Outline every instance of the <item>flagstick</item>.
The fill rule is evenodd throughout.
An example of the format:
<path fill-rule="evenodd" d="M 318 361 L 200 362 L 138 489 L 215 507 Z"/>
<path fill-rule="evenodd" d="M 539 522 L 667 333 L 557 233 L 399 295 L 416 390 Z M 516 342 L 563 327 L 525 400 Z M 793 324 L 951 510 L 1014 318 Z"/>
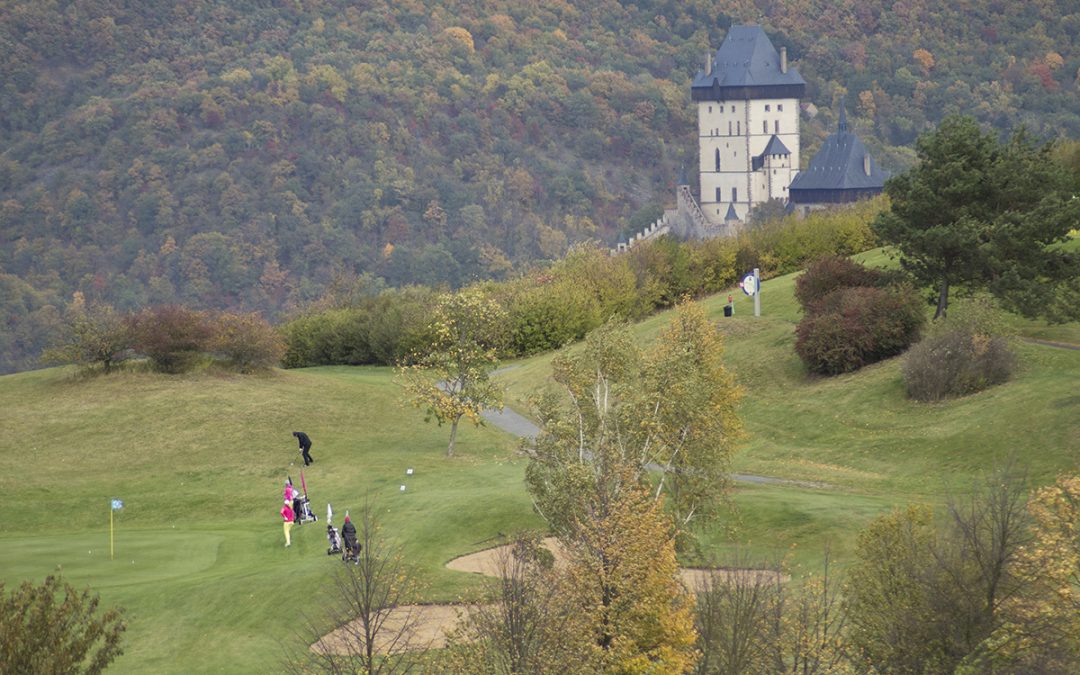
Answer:
<path fill-rule="evenodd" d="M 114 560 L 114 549 L 113 510 L 112 505 L 110 501 L 110 560 Z"/>

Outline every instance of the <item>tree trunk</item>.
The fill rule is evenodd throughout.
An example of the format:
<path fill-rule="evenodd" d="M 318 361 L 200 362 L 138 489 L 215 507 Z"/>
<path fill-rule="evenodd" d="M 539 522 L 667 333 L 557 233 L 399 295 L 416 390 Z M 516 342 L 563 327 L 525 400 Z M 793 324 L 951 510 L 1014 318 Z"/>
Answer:
<path fill-rule="evenodd" d="M 933 318 L 935 321 L 939 318 L 946 318 L 948 302 L 949 282 L 948 277 L 946 276 L 942 278 L 937 307 L 935 314 Z"/>
<path fill-rule="evenodd" d="M 456 416 L 453 420 L 451 426 L 451 431 L 447 454 L 447 457 L 452 457 L 453 455 L 460 416 Z"/>

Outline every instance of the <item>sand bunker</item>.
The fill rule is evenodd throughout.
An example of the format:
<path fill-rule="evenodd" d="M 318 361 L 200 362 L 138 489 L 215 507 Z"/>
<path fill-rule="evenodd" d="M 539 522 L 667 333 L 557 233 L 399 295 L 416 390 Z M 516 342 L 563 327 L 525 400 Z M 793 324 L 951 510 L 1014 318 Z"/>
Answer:
<path fill-rule="evenodd" d="M 461 605 L 410 605 L 394 609 L 387 621 L 383 635 L 392 636 L 396 635 L 398 627 L 411 616 L 415 617 L 417 625 L 405 646 L 406 649 L 440 648 L 446 646 L 446 636 L 454 630 L 469 611 L 469 607 Z M 740 579 L 789 581 L 789 577 L 770 570 L 758 569 L 702 568 L 681 568 L 679 577 L 689 591 L 698 592 L 704 590 L 710 582 L 729 582 Z M 509 544 L 487 549 L 453 559 L 446 566 L 452 570 L 495 577 L 500 574 L 500 559 L 509 552 Z M 332 652 L 342 654 L 348 651 L 345 645 L 354 641 L 349 639 L 350 627 L 343 627 L 331 633 L 312 646 L 313 651 L 328 649 Z M 556 566 L 565 559 L 561 546 L 554 537 L 547 537 L 541 543 L 555 556 Z M 380 653 L 386 653 L 388 645 L 376 639 L 376 650 Z"/>
<path fill-rule="evenodd" d="M 778 576 L 780 581 L 785 582 L 790 578 L 786 575 L 779 575 L 774 571 L 765 569 L 694 568 L 693 568 L 681 568 L 680 577 L 687 589 L 693 592 L 699 592 L 705 589 L 709 580 L 730 582 L 740 577 L 747 578 L 776 580 Z M 487 576 L 499 576 L 499 560 L 506 552 L 509 546 L 505 545 L 480 551 L 453 559 L 447 564 L 448 568 L 458 571 L 481 574 Z M 542 540 L 543 546 L 553 553 L 557 565 L 565 558 L 561 546 L 553 536 Z"/>
<path fill-rule="evenodd" d="M 467 614 L 468 608 L 463 605 L 410 605 L 398 607 L 391 611 L 382 630 L 376 637 L 376 653 L 386 654 L 391 646 L 388 641 L 397 637 L 402 625 L 409 620 L 415 621 L 415 626 L 401 645 L 397 645 L 394 651 L 416 650 L 445 647 L 447 634 L 457 626 L 461 617 Z M 359 624 L 354 624 L 337 629 L 321 639 L 311 647 L 311 651 L 341 654 L 349 654 L 348 645 L 358 646 L 362 641 L 356 631 L 360 631 Z"/>

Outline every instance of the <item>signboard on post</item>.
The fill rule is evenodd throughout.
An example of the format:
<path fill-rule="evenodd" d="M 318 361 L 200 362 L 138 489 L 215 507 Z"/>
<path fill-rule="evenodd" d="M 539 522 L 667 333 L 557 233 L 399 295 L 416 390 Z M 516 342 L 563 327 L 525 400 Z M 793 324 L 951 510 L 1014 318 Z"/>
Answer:
<path fill-rule="evenodd" d="M 739 284 L 746 295 L 754 298 L 754 316 L 760 316 L 760 273 L 759 268 L 755 268 L 752 272 L 743 277 Z"/>

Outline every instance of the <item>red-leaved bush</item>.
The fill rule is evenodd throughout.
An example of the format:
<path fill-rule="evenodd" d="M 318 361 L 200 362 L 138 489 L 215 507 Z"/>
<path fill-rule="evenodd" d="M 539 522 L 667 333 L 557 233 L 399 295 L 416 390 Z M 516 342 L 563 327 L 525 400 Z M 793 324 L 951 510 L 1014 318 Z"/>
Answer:
<path fill-rule="evenodd" d="M 212 335 L 208 344 L 209 349 L 216 355 L 224 359 L 228 365 L 239 372 L 244 373 L 270 368 L 278 364 L 284 354 L 285 346 L 282 336 L 257 313 L 243 314 L 222 313 L 211 320 Z"/>
<path fill-rule="evenodd" d="M 918 339 L 925 322 L 925 311 L 919 297 L 911 287 L 904 285 L 885 288 L 860 287 L 842 288 L 833 291 L 814 303 L 796 329 L 796 352 L 811 372 L 829 375 L 853 371 L 865 365 L 899 354 Z"/>
<path fill-rule="evenodd" d="M 166 373 L 181 373 L 191 370 L 208 346 L 213 330 L 204 313 L 180 306 L 171 305 L 148 308 L 130 317 L 135 350 L 149 358 L 154 369 Z"/>
<path fill-rule="evenodd" d="M 882 286 L 887 276 L 878 270 L 866 267 L 846 257 L 837 255 L 826 255 L 818 258 L 809 264 L 803 274 L 796 279 L 795 296 L 806 313 L 814 311 L 814 306 L 834 291 L 842 288 Z"/>

